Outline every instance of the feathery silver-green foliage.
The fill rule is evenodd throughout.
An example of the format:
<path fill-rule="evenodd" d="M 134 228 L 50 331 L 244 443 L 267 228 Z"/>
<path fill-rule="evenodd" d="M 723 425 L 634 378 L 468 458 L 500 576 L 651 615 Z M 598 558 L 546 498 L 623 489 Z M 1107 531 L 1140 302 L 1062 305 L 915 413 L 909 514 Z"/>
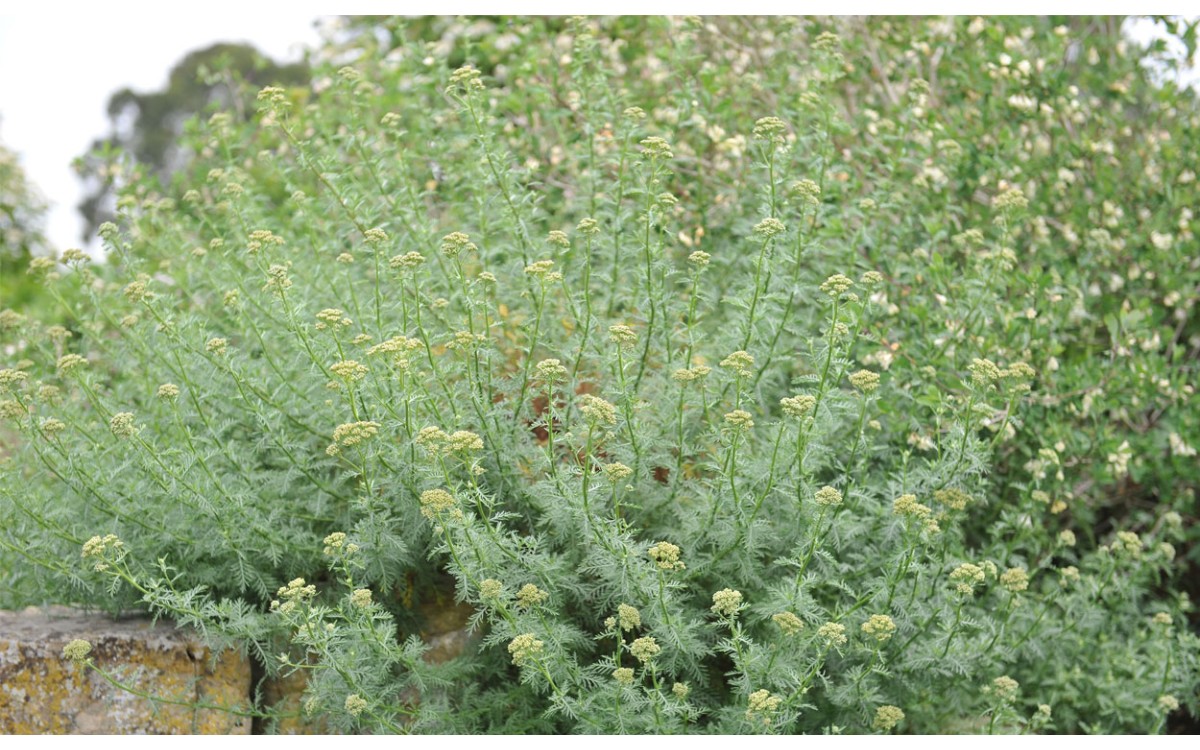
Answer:
<path fill-rule="evenodd" d="M 1133 54 L 1087 68 L 1089 35 L 1036 22 L 593 19 L 457 29 L 444 45 L 410 40 L 401 22 L 331 43 L 314 90 L 264 89 L 248 122 L 224 111 L 189 129 L 190 165 L 170 189 L 128 177 L 119 225 L 102 228 L 108 260 L 36 267 L 70 323 L 63 333 L 7 312 L 1 334 L 17 353 L 0 375 L 0 415 L 17 434 L 0 466 L 0 548 L 19 565 L 19 590 L 120 611 L 143 608 L 199 629 L 216 644 L 246 649 L 272 673 L 310 670 L 305 709 L 337 731 L 495 732 L 1162 731 L 1173 702 L 1195 713 L 1198 644 L 1176 583 L 1188 497 L 1093 524 L 1087 493 L 1113 466 L 1127 474 L 1142 460 L 1098 414 L 1139 362 L 1175 447 L 1195 441 L 1196 415 L 1185 416 L 1195 323 L 1108 298 L 1124 285 L 1196 283 L 1191 206 L 1198 119 L 1195 96 L 1137 94 L 1144 76 Z M 449 664 L 425 663 L 416 604 L 448 586 L 474 609 L 475 644 Z M 1155 149 L 1129 151 L 1125 105 L 1142 107 Z M 1136 422 L 1147 397 L 1129 386 L 1122 416 Z M 1094 258 L 1075 264 L 1060 242 Z M 1124 173 L 1152 186 L 1136 196 Z"/>

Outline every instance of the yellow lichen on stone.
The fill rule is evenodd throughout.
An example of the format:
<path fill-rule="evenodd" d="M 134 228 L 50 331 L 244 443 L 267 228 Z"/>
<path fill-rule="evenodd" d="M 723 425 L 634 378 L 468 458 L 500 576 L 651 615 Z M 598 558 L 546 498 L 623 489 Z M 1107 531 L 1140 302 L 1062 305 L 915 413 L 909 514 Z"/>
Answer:
<path fill-rule="evenodd" d="M 222 734 L 250 732 L 250 720 L 222 709 L 245 709 L 250 693 L 250 671 L 245 659 L 230 651 L 216 658 L 189 633 L 141 620 L 114 622 L 98 616 L 85 616 L 64 607 L 13 613 L 0 612 L 0 734 Z M 62 655 L 64 645 L 78 637 L 93 644 L 88 659 L 114 679 L 132 689 L 123 690 L 83 663 L 72 663 Z M 218 707 L 203 709 L 196 704 Z"/>

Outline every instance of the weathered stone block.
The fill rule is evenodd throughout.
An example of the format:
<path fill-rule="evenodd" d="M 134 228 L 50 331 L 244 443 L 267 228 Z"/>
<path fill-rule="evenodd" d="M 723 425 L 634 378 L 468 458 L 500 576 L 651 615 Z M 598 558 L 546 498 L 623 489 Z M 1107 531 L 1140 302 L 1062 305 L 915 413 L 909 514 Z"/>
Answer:
<path fill-rule="evenodd" d="M 215 734 L 250 733 L 251 720 L 220 709 L 245 710 L 250 692 L 251 672 L 247 661 L 232 651 L 215 656 L 194 635 L 163 622 L 155 625 L 144 619 L 114 621 L 62 607 L 0 613 L 0 734 L 52 733 L 57 734 Z M 94 670 L 63 658 L 62 648 L 73 639 L 87 640 L 93 647 L 90 655 L 96 665 L 117 680 L 150 698 L 116 687 Z"/>

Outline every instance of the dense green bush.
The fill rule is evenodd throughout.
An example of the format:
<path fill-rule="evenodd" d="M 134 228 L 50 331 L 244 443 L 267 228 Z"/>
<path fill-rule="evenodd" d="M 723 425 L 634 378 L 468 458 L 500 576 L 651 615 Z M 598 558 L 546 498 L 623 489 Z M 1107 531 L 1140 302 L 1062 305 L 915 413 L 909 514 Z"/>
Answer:
<path fill-rule="evenodd" d="M 1109 25 L 1023 20 L 606 20 L 425 23 L 439 35 L 351 28 L 329 45 L 311 90 L 263 89 L 252 123 L 222 111 L 189 130 L 192 163 L 170 188 L 135 180 L 123 193 L 120 224 L 101 228 L 111 261 L 93 266 L 79 252 L 35 265 L 78 334 L 6 311 L 2 333 L 20 358 L 0 374 L 3 416 L 21 431 L 0 476 L 1 545 L 20 566 L 16 590 L 121 611 L 146 607 L 255 655 L 270 672 L 309 670 L 308 709 L 337 730 L 463 732 L 1163 731 L 1169 717 L 1197 711 L 1198 642 L 1180 575 L 1194 561 L 1197 412 L 1189 407 L 1200 336 L 1193 309 L 1200 277 L 1194 236 L 1199 114 L 1193 93 L 1150 84 L 1145 52 L 1129 48 Z M 448 585 L 476 610 L 477 647 L 446 665 L 424 663 L 415 603 Z"/>
<path fill-rule="evenodd" d="M 25 276 L 24 271 L 31 257 L 44 251 L 46 242 L 43 234 L 46 206 L 36 187 L 29 182 L 20 164 L 19 156 L 0 142 L 0 297 L 5 307 L 32 307 L 38 287 Z"/>

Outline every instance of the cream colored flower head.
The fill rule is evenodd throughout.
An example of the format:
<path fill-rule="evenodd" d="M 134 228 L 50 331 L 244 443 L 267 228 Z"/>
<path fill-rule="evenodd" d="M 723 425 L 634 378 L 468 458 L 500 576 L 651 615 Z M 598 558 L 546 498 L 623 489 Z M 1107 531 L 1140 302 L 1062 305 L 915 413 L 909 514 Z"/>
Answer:
<path fill-rule="evenodd" d="M 819 505 L 829 507 L 835 507 L 841 505 L 843 501 L 843 494 L 838 490 L 831 486 L 825 486 L 814 493 L 814 501 Z"/>
<path fill-rule="evenodd" d="M 466 65 L 455 70 L 451 75 L 449 80 L 451 89 L 461 88 L 464 92 L 480 91 L 484 89 L 484 85 L 481 72 L 471 65 Z"/>
<path fill-rule="evenodd" d="M 367 708 L 368 704 L 366 700 L 357 694 L 351 694 L 346 697 L 344 704 L 345 710 L 351 715 L 357 717 Z"/>
<path fill-rule="evenodd" d="M 544 259 L 533 263 L 527 266 L 523 271 L 528 275 L 538 279 L 545 284 L 556 282 L 562 279 L 562 273 L 553 271 L 554 261 L 549 259 Z"/>
<path fill-rule="evenodd" d="M 129 300 L 135 304 L 143 300 L 150 299 L 154 299 L 154 294 L 147 289 L 144 281 L 135 281 L 127 284 L 124 291 L 125 299 Z"/>
<path fill-rule="evenodd" d="M 836 33 L 825 31 L 819 34 L 813 44 L 814 48 L 827 52 L 836 52 L 841 44 L 841 39 Z"/>
<path fill-rule="evenodd" d="M 820 204 L 821 200 L 821 190 L 819 186 L 815 181 L 806 178 L 794 182 L 789 186 L 789 190 L 800 202 L 809 206 L 816 206 Z"/>
<path fill-rule="evenodd" d="M 508 650 L 512 658 L 512 664 L 522 666 L 542 653 L 544 649 L 544 642 L 538 639 L 531 633 L 525 633 L 515 637 L 508 646 Z"/>
<path fill-rule="evenodd" d="M 912 494 L 904 494 L 897 498 L 893 504 L 893 514 L 903 516 L 911 516 L 919 518 L 924 518 L 929 516 L 932 512 L 930 508 L 918 502 L 916 496 Z"/>
<path fill-rule="evenodd" d="M 838 297 L 853 287 L 854 283 L 850 278 L 842 274 L 834 274 L 821 284 L 820 290 L 831 297 Z"/>
<path fill-rule="evenodd" d="M 57 418 L 50 417 L 42 420 L 40 424 L 41 429 L 44 435 L 48 437 L 52 437 L 62 433 L 67 429 L 66 424 Z"/>
<path fill-rule="evenodd" d="M 482 450 L 484 446 L 482 439 L 478 434 L 464 430 L 459 430 L 447 436 L 442 446 L 442 451 L 447 454 L 459 454 Z"/>
<path fill-rule="evenodd" d="M 477 250 L 476 245 L 470 241 L 470 237 L 466 233 L 460 232 L 454 232 L 443 237 L 440 243 L 440 250 L 444 256 L 453 258 L 465 252 L 473 252 Z"/>
<path fill-rule="evenodd" d="M 795 418 L 801 418 L 807 415 L 812 411 L 816 404 L 816 399 L 813 395 L 801 394 L 795 396 L 782 398 L 780 402 L 785 415 Z"/>
<path fill-rule="evenodd" d="M 90 537 L 82 546 L 81 553 L 81 557 L 85 558 L 96 557 L 102 557 L 110 550 L 118 551 L 124 546 L 123 542 L 115 535 L 109 534 L 102 537 L 98 535 Z"/>
<path fill-rule="evenodd" d="M 824 640 L 827 646 L 839 646 L 844 645 L 849 641 L 845 633 L 846 629 L 843 624 L 832 622 L 828 622 L 820 627 L 817 632 L 817 635 Z"/>
<path fill-rule="evenodd" d="M 567 380 L 568 371 L 566 367 L 562 365 L 559 359 L 550 358 L 541 361 L 535 365 L 534 371 L 537 378 L 547 384 L 551 384 Z"/>
<path fill-rule="evenodd" d="M 643 153 L 653 159 L 670 159 L 674 157 L 670 144 L 664 139 L 660 137 L 649 137 L 641 141 L 640 144 L 643 148 Z"/>
<path fill-rule="evenodd" d="M 677 545 L 664 541 L 660 541 L 649 548 L 648 553 L 651 559 L 655 561 L 659 569 L 667 571 L 676 571 L 683 570 L 686 566 L 680 561 L 681 551 Z"/>
<path fill-rule="evenodd" d="M 521 587 L 516 596 L 518 607 L 525 609 L 531 609 L 545 602 L 549 597 L 549 593 L 543 590 L 531 583 Z"/>
<path fill-rule="evenodd" d="M 588 394 L 580 396 L 580 411 L 586 419 L 594 423 L 601 423 L 611 425 L 616 424 L 616 406 L 601 398 Z"/>
<path fill-rule="evenodd" d="M 29 374 L 23 370 L 0 370 L 0 388 L 6 391 L 11 390 L 17 384 L 22 383 L 29 379 Z"/>
<path fill-rule="evenodd" d="M 890 639 L 896 630 L 896 626 L 894 620 L 889 615 L 876 614 L 870 616 L 867 621 L 861 626 L 862 633 L 873 637 L 878 641 L 882 642 Z"/>
<path fill-rule="evenodd" d="M 971 374 L 973 383 L 977 386 L 985 388 L 1001 378 L 1001 374 L 1000 368 L 989 359 L 976 358 L 968 368 Z"/>
<path fill-rule="evenodd" d="M 711 611 L 721 616 L 730 618 L 735 617 L 741 609 L 743 597 L 740 591 L 727 588 L 712 594 L 712 602 Z"/>
<path fill-rule="evenodd" d="M 422 265 L 426 260 L 422 254 L 416 251 L 411 251 L 405 254 L 392 257 L 388 262 L 391 269 L 401 271 L 416 268 Z"/>
<path fill-rule="evenodd" d="M 622 630 L 629 631 L 640 627 L 642 623 L 641 616 L 639 610 L 632 606 L 623 603 L 618 606 L 617 613 L 617 619 Z"/>
<path fill-rule="evenodd" d="M 75 354 L 65 354 L 57 360 L 57 369 L 60 374 L 64 374 L 76 369 L 87 365 L 87 360 L 82 356 Z"/>
<path fill-rule="evenodd" d="M 755 139 L 769 141 L 773 143 L 783 143 L 788 129 L 787 125 L 781 118 L 774 116 L 758 118 L 752 131 L 752 135 Z"/>
<path fill-rule="evenodd" d="M 954 583 L 957 592 L 964 595 L 973 595 L 976 585 L 982 584 L 985 579 L 985 574 L 982 568 L 971 563 L 962 563 L 950 573 L 949 579 Z"/>
<path fill-rule="evenodd" d="M 677 382 L 682 383 L 688 383 L 705 378 L 711 372 L 711 368 L 704 366 L 698 366 L 691 368 L 682 368 L 675 370 L 672 374 L 672 379 Z"/>
<path fill-rule="evenodd" d="M 479 588 L 479 595 L 481 600 L 488 601 L 493 601 L 499 599 L 503 591 L 503 584 L 498 580 L 489 578 L 480 581 Z"/>
<path fill-rule="evenodd" d="M 1111 545 L 1111 549 L 1115 552 L 1120 552 L 1134 558 L 1140 557 L 1143 550 L 1143 544 L 1141 539 L 1136 533 L 1127 531 L 1117 532 L 1115 540 Z"/>
<path fill-rule="evenodd" d="M 661 648 L 653 637 L 648 636 L 644 636 L 633 641 L 630 647 L 630 653 L 642 663 L 644 664 L 650 661 L 661 652 Z"/>
<path fill-rule="evenodd" d="M 884 732 L 889 731 L 905 718 L 905 714 L 900 708 L 890 705 L 885 705 L 878 708 L 872 725 L 873 729 Z"/>
<path fill-rule="evenodd" d="M 449 439 L 449 435 L 439 427 L 435 426 L 427 426 L 420 429 L 413 440 L 414 444 L 422 447 L 432 452 L 441 452 L 442 448 Z"/>
<path fill-rule="evenodd" d="M 324 546 L 323 555 L 336 555 L 342 552 L 345 548 L 347 536 L 344 532 L 333 532 L 325 537 L 323 541 Z"/>
<path fill-rule="evenodd" d="M 637 334 L 630 326 L 623 324 L 609 326 L 609 337 L 611 341 L 617 344 L 624 349 L 632 348 L 637 342 Z"/>
<path fill-rule="evenodd" d="M 724 415 L 724 421 L 735 431 L 746 431 L 754 427 L 754 422 L 750 413 L 744 410 L 738 409 Z"/>
<path fill-rule="evenodd" d="M 15 420 L 13 421 L 23 420 L 30 414 L 31 408 L 14 399 L 0 400 L 0 418 Z"/>
<path fill-rule="evenodd" d="M 760 238 L 766 240 L 772 239 L 787 230 L 783 222 L 775 218 L 765 218 L 754 227 L 754 234 Z"/>
<path fill-rule="evenodd" d="M 277 590 L 277 596 L 290 604 L 312 600 L 316 595 L 317 591 L 315 585 L 307 584 L 303 578 L 295 578 L 286 585 Z"/>
<path fill-rule="evenodd" d="M 424 517 L 431 520 L 440 514 L 453 508 L 457 505 L 456 499 L 447 491 L 443 489 L 431 489 L 421 493 L 420 500 L 421 512 Z"/>
<path fill-rule="evenodd" d="M 602 466 L 601 471 L 606 480 L 615 483 L 623 480 L 632 475 L 633 471 L 630 467 L 619 462 L 614 462 Z"/>
<path fill-rule="evenodd" d="M 110 420 L 110 430 L 114 436 L 124 439 L 132 437 L 138 433 L 139 429 L 135 424 L 135 418 L 133 414 L 128 412 L 120 412 L 112 416 Z"/>
<path fill-rule="evenodd" d="M 361 589 L 355 589 L 350 596 L 350 602 L 353 607 L 361 609 L 369 607 L 372 602 L 372 592 L 368 589 L 363 588 Z"/>
<path fill-rule="evenodd" d="M 367 375 L 369 371 L 367 367 L 355 360 L 345 360 L 334 363 L 330 367 L 330 371 L 342 379 L 348 382 L 357 382 Z"/>
<path fill-rule="evenodd" d="M 325 451 L 330 455 L 339 455 L 341 448 L 356 446 L 376 436 L 380 427 L 379 423 L 371 421 L 362 421 L 340 425 L 333 431 L 333 442 Z"/>
<path fill-rule="evenodd" d="M 991 695 L 1003 702 L 1008 702 L 1013 700 L 1019 690 L 1020 686 L 1017 681 L 1006 675 L 995 678 L 989 686 L 985 686 L 983 690 L 985 694 Z"/>
<path fill-rule="evenodd" d="M 856 372 L 850 375 L 849 379 L 852 385 L 860 391 L 864 393 L 871 393 L 877 389 L 880 381 L 880 376 L 876 373 L 864 369 Z"/>
<path fill-rule="evenodd" d="M 944 489 L 936 490 L 933 494 L 935 501 L 945 506 L 954 510 L 963 510 L 971 501 L 971 497 L 961 489 L 957 488 L 946 488 Z"/>
<path fill-rule="evenodd" d="M 746 719 L 750 721 L 760 721 L 765 725 L 769 725 L 773 715 L 779 708 L 783 701 L 779 696 L 774 696 L 768 691 L 764 689 L 751 693 L 748 699 L 748 708 L 745 714 Z"/>
<path fill-rule="evenodd" d="M 789 610 L 772 615 L 772 619 L 786 636 L 792 636 L 802 631 L 805 627 L 805 622 Z"/>
<path fill-rule="evenodd" d="M 739 350 L 731 354 L 720 362 L 720 366 L 730 370 L 740 377 L 747 378 L 753 374 L 754 357 L 747 352 Z"/>
<path fill-rule="evenodd" d="M 1024 591 L 1028 588 L 1029 581 L 1028 574 L 1025 568 L 1019 567 L 1016 567 L 1007 569 L 1000 577 L 1000 582 L 1005 588 L 1011 592 L 1016 593 Z"/>
<path fill-rule="evenodd" d="M 81 662 L 87 659 L 92 650 L 92 646 L 88 641 L 80 639 L 73 639 L 63 649 L 63 657 L 73 662 Z"/>
<path fill-rule="evenodd" d="M 1013 211 L 1023 209 L 1028 206 L 1028 200 L 1021 190 L 1014 188 L 1010 188 L 993 199 L 993 206 L 997 209 L 1003 211 Z"/>

